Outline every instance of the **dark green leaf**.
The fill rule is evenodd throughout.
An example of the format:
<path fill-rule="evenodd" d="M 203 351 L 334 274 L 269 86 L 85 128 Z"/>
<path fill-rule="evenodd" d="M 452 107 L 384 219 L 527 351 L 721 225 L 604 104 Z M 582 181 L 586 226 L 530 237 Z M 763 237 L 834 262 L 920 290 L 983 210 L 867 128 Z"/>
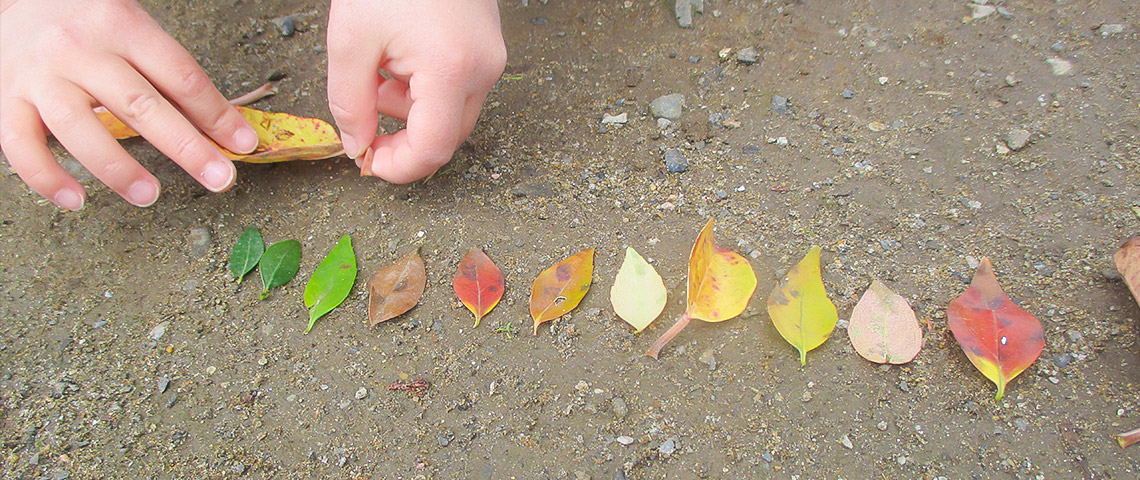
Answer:
<path fill-rule="evenodd" d="M 296 240 L 291 239 L 278 242 L 268 247 L 259 262 L 259 271 L 262 279 L 263 289 L 262 298 L 268 296 L 269 289 L 283 285 L 291 280 L 296 274 L 299 268 L 301 253 L 301 244 Z"/>
<path fill-rule="evenodd" d="M 305 288 L 304 297 L 305 306 L 309 308 L 309 324 L 305 331 L 307 334 L 315 324 L 316 320 L 331 311 L 345 300 L 350 293 L 354 284 L 357 273 L 356 259 L 352 248 L 350 236 L 344 235 L 313 273 Z"/>
<path fill-rule="evenodd" d="M 231 251 L 229 261 L 229 268 L 240 283 L 243 279 L 258 263 L 265 250 L 264 242 L 260 233 L 256 227 L 250 227 L 241 235 Z"/>

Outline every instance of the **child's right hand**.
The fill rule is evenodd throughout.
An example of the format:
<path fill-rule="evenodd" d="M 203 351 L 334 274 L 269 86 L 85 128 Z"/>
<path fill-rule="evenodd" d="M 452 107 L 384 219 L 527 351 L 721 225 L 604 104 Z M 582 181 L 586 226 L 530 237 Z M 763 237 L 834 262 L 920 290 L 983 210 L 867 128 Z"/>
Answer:
<path fill-rule="evenodd" d="M 59 165 L 45 143 L 48 131 L 94 175 L 133 205 L 148 206 L 158 198 L 159 181 L 138 163 L 114 140 L 93 113 L 92 106 L 103 105 L 215 193 L 229 188 L 235 180 L 236 168 L 198 130 L 229 150 L 248 153 L 257 147 L 256 133 L 218 91 L 196 61 L 133 0 L 0 0 L 0 145 L 12 169 L 31 188 L 60 207 L 75 210 L 84 206 L 85 189 Z"/>

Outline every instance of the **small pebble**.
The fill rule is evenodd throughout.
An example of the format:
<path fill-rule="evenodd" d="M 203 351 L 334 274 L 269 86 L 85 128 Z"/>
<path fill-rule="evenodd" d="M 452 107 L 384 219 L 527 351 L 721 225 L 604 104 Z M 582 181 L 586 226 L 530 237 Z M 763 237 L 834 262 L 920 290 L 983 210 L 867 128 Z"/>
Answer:
<path fill-rule="evenodd" d="M 853 444 L 849 436 L 850 435 L 845 434 L 841 439 L 841 442 L 844 447 L 848 449 L 853 449 Z"/>
<path fill-rule="evenodd" d="M 158 380 L 157 385 L 158 393 L 164 393 L 168 388 L 170 381 L 169 377 L 164 376 Z"/>
<path fill-rule="evenodd" d="M 619 418 L 625 417 L 628 413 L 628 407 L 625 401 L 620 397 L 614 397 L 611 402 L 611 404 L 614 414 Z"/>
<path fill-rule="evenodd" d="M 880 421 L 876 426 L 877 429 L 881 431 L 886 431 L 888 427 L 888 425 L 886 421 Z"/>
<path fill-rule="evenodd" d="M 601 123 L 604 125 L 608 125 L 623 124 L 627 123 L 627 114 L 623 112 L 623 113 L 616 115 L 604 114 Z"/>
<path fill-rule="evenodd" d="M 1006 134 L 1006 143 L 1011 150 L 1016 151 L 1022 150 L 1029 142 L 1031 135 L 1029 131 L 1022 129 L 1013 129 Z"/>
<path fill-rule="evenodd" d="M 1122 33 L 1124 32 L 1125 26 L 1122 24 L 1105 24 L 1100 26 L 1099 31 L 1102 36 L 1105 37 Z"/>
<path fill-rule="evenodd" d="M 687 171 L 689 167 L 689 163 L 683 153 L 677 149 L 670 149 L 665 152 L 664 157 L 665 166 L 670 173 L 681 173 Z"/>
<path fill-rule="evenodd" d="M 161 339 L 164 335 L 167 327 L 169 326 L 170 322 L 166 321 L 159 324 L 153 328 L 149 335 L 153 340 L 157 340 Z"/>
<path fill-rule="evenodd" d="M 439 435 L 437 438 L 437 443 L 441 446 L 445 447 L 449 445 L 451 439 L 448 436 L 444 435 Z"/>
<path fill-rule="evenodd" d="M 709 366 L 709 370 L 715 370 L 717 363 L 715 353 L 712 349 L 706 349 L 700 354 L 699 359 L 700 362 Z"/>
<path fill-rule="evenodd" d="M 748 47 L 742 49 L 737 52 L 737 61 L 743 64 L 750 65 L 756 63 L 758 59 L 758 55 L 756 49 L 752 47 Z"/>
<path fill-rule="evenodd" d="M 842 147 L 834 147 L 832 150 L 832 154 L 836 156 L 843 156 L 846 152 L 844 148 Z"/>
<path fill-rule="evenodd" d="M 656 98 L 649 104 L 649 111 L 652 116 L 656 118 L 665 118 L 669 120 L 676 120 L 681 117 L 685 103 L 684 94 L 674 94 L 664 95 Z"/>
<path fill-rule="evenodd" d="M 772 103 L 773 109 L 778 115 L 785 115 L 789 113 L 789 102 L 787 98 L 779 95 L 774 95 L 772 99 Z"/>
<path fill-rule="evenodd" d="M 1062 76 L 1070 74 L 1073 70 L 1073 66 L 1071 62 L 1067 60 L 1056 57 L 1053 57 L 1046 60 L 1046 61 L 1050 66 L 1054 75 Z"/>
<path fill-rule="evenodd" d="M 369 390 L 365 387 L 360 387 L 355 393 L 354 397 L 358 400 L 360 400 L 365 399 L 369 394 Z"/>
<path fill-rule="evenodd" d="M 658 452 L 663 455 L 668 456 L 672 454 L 676 451 L 676 440 L 672 438 L 669 438 L 658 447 Z"/>
<path fill-rule="evenodd" d="M 617 442 L 623 445 L 630 445 L 635 441 L 633 437 L 623 435 L 616 438 Z"/>
<path fill-rule="evenodd" d="M 842 97 L 846 99 L 852 99 L 856 94 L 856 92 L 850 89 L 846 89 L 841 92 Z"/>
<path fill-rule="evenodd" d="M 205 226 L 200 226 L 191 229 L 187 237 L 191 256 L 197 258 L 203 257 L 208 254 L 211 246 L 211 233 L 209 228 Z"/>

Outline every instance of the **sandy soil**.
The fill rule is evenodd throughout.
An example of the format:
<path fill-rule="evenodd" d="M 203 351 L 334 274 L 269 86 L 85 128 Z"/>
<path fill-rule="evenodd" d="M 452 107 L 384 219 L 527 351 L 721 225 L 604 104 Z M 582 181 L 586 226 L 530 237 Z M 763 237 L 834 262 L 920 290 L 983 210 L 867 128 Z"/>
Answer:
<path fill-rule="evenodd" d="M 124 144 L 164 181 L 163 197 L 150 209 L 133 208 L 102 186 L 56 146 L 61 159 L 88 187 L 91 199 L 81 212 L 60 212 L 0 166 L 0 430 L 3 478 L 427 478 L 538 479 L 777 478 L 1122 479 L 1140 476 L 1140 447 L 1121 451 L 1111 435 L 1140 426 L 1140 309 L 1110 264 L 1113 250 L 1140 227 L 1130 208 L 1140 206 L 1140 4 L 1122 1 L 1005 1 L 1009 13 L 969 21 L 968 1 L 708 1 L 690 29 L 679 28 L 669 1 L 577 2 L 501 2 L 510 61 L 474 135 L 446 168 L 429 181 L 400 187 L 360 177 L 349 159 L 239 166 L 239 183 L 226 194 L 210 194 L 143 141 Z M 324 1 L 145 2 L 148 8 L 202 63 L 225 94 L 235 96 L 283 71 L 282 92 L 257 107 L 330 119 L 325 100 Z M 844 320 L 873 277 L 902 294 L 933 326 L 916 361 L 884 369 L 856 356 L 842 327 L 800 367 L 795 350 L 780 338 L 763 307 L 769 290 L 812 245 L 824 246 L 824 281 Z M 972 367 L 946 328 L 945 306 L 962 292 L 980 258 L 990 257 L 1009 296 L 1043 321 L 1046 351 L 995 403 L 993 386 Z M 655 361 L 641 354 L 684 308 L 686 258 L 698 229 L 715 217 L 718 242 L 751 258 L 760 284 L 745 315 L 726 323 L 690 325 Z M 531 280 L 545 267 L 590 246 L 598 249 L 594 288 L 577 311 L 530 334 L 527 300 Z M 305 251 L 298 279 L 260 301 L 256 278 L 239 285 L 226 270 L 229 247 L 246 227 L 259 226 L 268 241 L 298 238 Z M 626 246 L 638 248 L 664 275 L 671 299 L 661 320 L 639 335 L 613 315 L 607 294 Z M 364 277 L 417 244 L 427 261 L 428 289 L 420 305 L 400 319 L 367 329 Z M 302 290 L 308 275 L 343 233 L 354 237 L 361 279 L 348 301 L 306 334 Z M 450 279 L 463 252 L 482 246 L 507 274 L 507 296 L 478 329 L 450 291 Z M 647 111 L 651 100 L 673 92 L 685 95 L 684 115 L 664 128 Z M 423 377 L 433 385 L 422 400 L 384 387 L 394 381 Z M 282 36 L 272 18 L 309 13 L 291 36 Z M 1031 134 L 1023 149 L 1000 154 L 1010 130 Z M 670 173 L 662 158 L 672 148 L 685 155 L 687 171 Z M 602 116 L 625 113 L 627 124 L 602 126 Z M 1071 62 L 1071 72 L 1056 74 L 1049 58 Z M 754 65 L 736 60 L 747 47 L 757 50 Z"/>

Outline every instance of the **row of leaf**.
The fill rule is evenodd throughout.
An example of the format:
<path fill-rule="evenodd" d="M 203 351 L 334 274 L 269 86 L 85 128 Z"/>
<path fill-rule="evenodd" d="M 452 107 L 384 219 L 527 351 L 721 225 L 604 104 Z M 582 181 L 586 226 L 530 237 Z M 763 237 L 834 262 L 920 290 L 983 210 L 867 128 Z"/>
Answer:
<path fill-rule="evenodd" d="M 970 361 L 997 386 L 996 400 L 1003 398 L 1006 384 L 1034 363 L 1044 348 L 1044 335 L 1040 322 L 1009 299 L 998 284 L 990 260 L 983 258 L 968 289 L 948 305 L 948 326 Z M 645 354 L 657 358 L 662 348 L 694 319 L 718 323 L 736 317 L 744 311 L 758 284 L 750 263 L 739 254 L 716 246 L 711 219 L 698 235 L 689 257 L 686 308 L 673 325 L 653 343 Z M 806 365 L 807 353 L 823 344 L 832 334 L 838 322 L 837 308 L 829 299 L 820 272 L 820 247 L 814 247 L 771 291 L 767 301 L 768 315 L 781 336 L 798 351 L 801 363 Z M 854 348 L 863 357 L 876 363 L 901 364 L 914 360 L 922 346 L 923 331 L 906 300 L 875 279 L 854 308 L 847 331 Z M 594 249 L 586 249 L 542 271 L 533 282 L 529 307 L 536 336 L 540 325 L 571 312 L 582 300 L 592 285 Z M 662 278 L 646 260 L 629 247 L 611 288 L 610 297 L 614 312 L 640 332 L 661 315 L 668 295 Z M 426 269 L 417 248 L 373 274 L 369 282 L 369 326 L 395 318 L 417 305 L 426 287 Z M 307 333 L 318 319 L 346 300 L 356 280 L 356 262 L 349 237 L 345 235 L 315 270 L 305 289 L 304 300 L 310 314 Z M 239 279 L 256 266 L 260 266 L 265 298 L 269 289 L 287 282 L 298 270 L 301 245 L 292 239 L 264 248 L 256 228 L 244 232 L 231 255 L 230 267 Z M 475 317 L 475 327 L 500 302 L 506 287 L 503 273 L 483 251 L 473 247 L 460 262 L 453 280 L 454 293 Z M 1116 255 L 1116 264 L 1135 295 L 1140 299 L 1140 237 L 1127 242 Z"/>

